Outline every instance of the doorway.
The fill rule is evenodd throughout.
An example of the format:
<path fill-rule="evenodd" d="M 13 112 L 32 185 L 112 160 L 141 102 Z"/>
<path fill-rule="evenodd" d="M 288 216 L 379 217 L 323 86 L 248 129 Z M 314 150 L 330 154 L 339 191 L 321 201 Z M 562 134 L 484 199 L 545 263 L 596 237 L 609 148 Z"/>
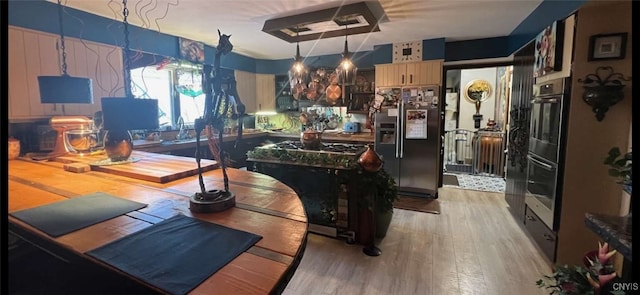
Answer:
<path fill-rule="evenodd" d="M 511 84 L 512 68 L 511 64 L 494 64 L 490 65 L 470 65 L 444 66 L 445 85 L 443 95 L 445 99 L 443 120 L 441 124 L 444 137 L 443 144 L 443 151 L 441 157 L 443 186 L 456 186 L 461 188 L 500 192 L 504 192 L 505 184 L 505 172 L 507 137 L 509 99 L 511 92 Z"/>

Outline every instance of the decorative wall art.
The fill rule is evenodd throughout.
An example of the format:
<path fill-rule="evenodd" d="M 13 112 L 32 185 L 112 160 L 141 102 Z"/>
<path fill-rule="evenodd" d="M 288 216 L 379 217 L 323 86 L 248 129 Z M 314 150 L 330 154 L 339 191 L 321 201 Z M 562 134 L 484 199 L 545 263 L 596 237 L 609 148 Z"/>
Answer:
<path fill-rule="evenodd" d="M 539 77 L 562 70 L 562 63 L 564 31 L 564 21 L 555 21 L 554 23 L 543 30 L 535 39 L 535 48 L 534 77 Z"/>
<path fill-rule="evenodd" d="M 204 63 L 204 43 L 191 40 L 183 38 L 179 38 L 178 43 L 179 41 L 180 57 L 183 59 L 196 63 Z"/>
<path fill-rule="evenodd" d="M 588 61 L 619 59 L 624 59 L 625 55 L 627 38 L 627 33 L 615 33 L 613 34 L 600 34 L 591 36 L 589 40 L 589 46 Z"/>
<path fill-rule="evenodd" d="M 422 60 L 422 41 L 415 41 L 411 42 L 393 43 L 392 63 L 406 62 L 414 62 Z"/>
<path fill-rule="evenodd" d="M 476 79 L 471 81 L 465 86 L 463 94 L 466 100 L 471 103 L 475 104 L 477 113 L 479 113 L 479 107 L 481 103 L 487 100 L 490 96 L 492 92 L 492 88 L 491 84 L 486 80 L 480 79 Z"/>

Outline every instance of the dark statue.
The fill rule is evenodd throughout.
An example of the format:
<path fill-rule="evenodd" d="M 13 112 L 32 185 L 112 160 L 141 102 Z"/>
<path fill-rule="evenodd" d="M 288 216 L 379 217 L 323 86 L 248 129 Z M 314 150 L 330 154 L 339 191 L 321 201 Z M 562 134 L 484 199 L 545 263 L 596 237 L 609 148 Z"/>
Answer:
<path fill-rule="evenodd" d="M 242 102 L 237 92 L 235 79 L 231 77 L 223 77 L 220 67 L 220 57 L 229 53 L 233 47 L 229 39 L 231 35 L 221 34 L 218 29 L 219 40 L 214 59 L 213 65 L 203 65 L 203 90 L 205 94 L 204 116 L 195 120 L 196 142 L 196 160 L 198 168 L 200 191 L 191 196 L 190 203 L 190 210 L 194 212 L 218 212 L 235 206 L 235 195 L 229 191 L 228 178 L 226 169 L 229 156 L 222 147 L 225 120 L 238 120 L 236 147 L 242 138 L 242 119 L 245 114 L 245 106 Z M 206 132 L 209 149 L 220 165 L 223 174 L 224 190 L 206 190 L 203 179 L 201 165 L 200 138 L 202 131 Z"/>

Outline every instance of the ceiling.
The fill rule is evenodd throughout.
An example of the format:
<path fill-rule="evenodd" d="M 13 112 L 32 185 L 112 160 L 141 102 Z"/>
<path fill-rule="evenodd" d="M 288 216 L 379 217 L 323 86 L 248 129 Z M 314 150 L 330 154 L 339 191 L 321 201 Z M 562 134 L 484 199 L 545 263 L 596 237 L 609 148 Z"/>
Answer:
<path fill-rule="evenodd" d="M 295 43 L 290 43 L 262 31 L 263 26 L 267 20 L 355 3 L 363 1 L 289 0 L 127 0 L 127 7 L 129 11 L 128 22 L 134 25 L 171 35 L 178 36 L 202 42 L 214 47 L 218 40 L 217 28 L 224 34 L 230 34 L 234 53 L 261 59 L 280 59 L 293 58 L 295 54 Z M 381 31 L 348 36 L 349 51 L 372 51 L 374 45 L 390 44 L 445 37 L 447 41 L 455 41 L 503 36 L 508 36 L 543 0 L 417 0 L 411 1 L 389 0 L 380 0 L 368 5 L 382 9 L 382 18 L 378 24 Z M 122 21 L 122 0 L 62 0 L 63 5 L 105 17 Z M 300 42 L 300 48 L 302 56 L 315 56 L 341 53 L 344 46 L 344 36 Z M 56 0 L 46 0 L 56 4 Z"/>

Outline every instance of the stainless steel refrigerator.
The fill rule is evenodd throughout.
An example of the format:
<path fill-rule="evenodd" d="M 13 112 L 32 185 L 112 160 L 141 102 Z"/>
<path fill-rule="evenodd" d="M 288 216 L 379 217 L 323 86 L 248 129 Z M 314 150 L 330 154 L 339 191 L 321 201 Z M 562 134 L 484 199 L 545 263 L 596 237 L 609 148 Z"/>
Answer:
<path fill-rule="evenodd" d="M 421 87 L 381 88 L 376 90 L 376 102 L 382 106 L 381 112 L 375 114 L 374 122 L 375 142 L 375 149 L 383 158 L 385 171 L 395 178 L 398 188 L 399 194 L 413 196 L 429 198 L 438 198 L 437 193 L 440 175 L 439 166 L 441 147 L 440 124 L 442 115 L 438 106 L 439 96 L 439 86 L 419 86 Z"/>

